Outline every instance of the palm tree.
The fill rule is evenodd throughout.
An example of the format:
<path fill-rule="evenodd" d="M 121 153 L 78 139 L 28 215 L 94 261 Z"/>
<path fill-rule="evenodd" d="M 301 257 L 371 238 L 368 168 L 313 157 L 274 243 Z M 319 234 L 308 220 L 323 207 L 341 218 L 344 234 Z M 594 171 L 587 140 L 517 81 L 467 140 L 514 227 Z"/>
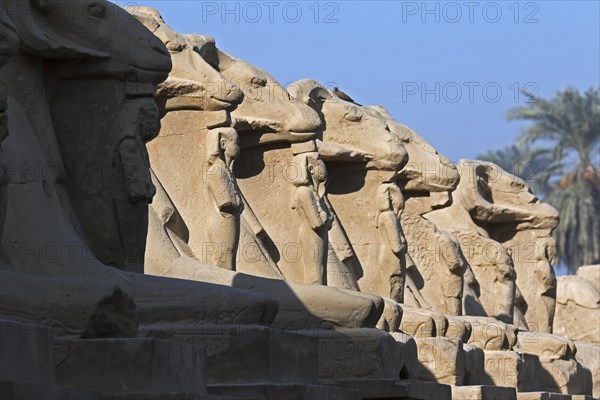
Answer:
<path fill-rule="evenodd" d="M 536 143 L 543 145 L 536 149 L 537 157 L 551 161 L 551 175 L 546 182 L 551 183 L 546 189 L 544 200 L 556 207 L 560 211 L 561 221 L 555 232 L 560 262 L 572 273 L 581 265 L 600 262 L 600 88 L 590 88 L 586 93 L 580 93 L 577 89 L 571 88 L 558 92 L 554 98 L 546 100 L 527 92 L 522 92 L 528 99 L 528 105 L 511 109 L 508 115 L 509 120 L 526 120 L 534 123 L 521 134 L 518 147 L 526 149 Z"/>

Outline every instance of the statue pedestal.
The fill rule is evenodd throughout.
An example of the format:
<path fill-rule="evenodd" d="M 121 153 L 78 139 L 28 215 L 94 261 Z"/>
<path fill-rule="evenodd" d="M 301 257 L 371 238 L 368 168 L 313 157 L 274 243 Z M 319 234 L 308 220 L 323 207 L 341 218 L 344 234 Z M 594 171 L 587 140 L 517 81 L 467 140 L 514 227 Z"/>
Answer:
<path fill-rule="evenodd" d="M 493 350 L 484 350 L 484 354 L 485 362 L 484 366 L 485 378 L 485 384 L 499 386 L 515 388 L 519 390 L 533 390 L 537 389 L 537 380 L 535 375 L 528 375 L 527 382 L 524 382 L 525 370 L 525 365 L 523 356 L 513 351 Z M 524 387 L 525 383 L 534 384 L 536 387 Z"/>
<path fill-rule="evenodd" d="M 206 348 L 207 375 L 208 383 L 212 385 L 283 383 L 309 383 L 316 384 L 318 380 L 318 349 L 319 343 L 317 338 L 292 331 L 285 331 L 257 325 L 225 325 L 203 324 L 198 327 L 167 331 L 176 342 L 183 342 Z"/>
<path fill-rule="evenodd" d="M 572 400 L 572 396 L 557 393 L 541 392 L 524 392 L 522 393 L 517 393 L 517 400 Z"/>
<path fill-rule="evenodd" d="M 514 388 L 491 386 L 452 386 L 452 399 L 455 400 L 517 400 L 517 394 Z"/>
<path fill-rule="evenodd" d="M 416 338 L 419 360 L 424 367 L 419 378 L 421 380 L 452 385 L 463 385 L 466 371 L 466 356 L 461 340 L 442 337 L 436 337 L 434 338 Z"/>
<path fill-rule="evenodd" d="M 56 375 L 58 384 L 97 390 L 104 394 L 125 393 L 143 394 L 174 393 L 206 394 L 206 354 L 203 348 L 183 343 L 154 339 L 136 338 L 134 339 L 111 339 L 73 340 L 64 359 L 56 361 Z"/>
<path fill-rule="evenodd" d="M 465 351 L 466 363 L 464 385 L 486 385 L 485 370 L 485 354 L 483 349 L 467 344 L 463 344 L 463 350 Z"/>
<path fill-rule="evenodd" d="M 387 333 L 376 329 L 353 329 L 339 331 L 319 330 L 303 331 L 302 334 L 317 338 L 319 345 L 319 362 L 318 367 L 320 379 L 333 380 L 362 379 L 399 379 L 401 364 L 400 348 L 394 338 Z"/>
<path fill-rule="evenodd" d="M 296 384 L 242 384 L 240 385 L 211 385 L 208 389 L 210 394 L 231 398 L 253 400 L 312 400 L 317 399 L 340 400 L 362 400 L 359 391 L 331 386 Z"/>
<path fill-rule="evenodd" d="M 90 390 L 75 389 L 52 385 L 47 385 L 7 381 L 2 381 L 0 384 L 0 398 L 5 399 L 17 399 L 56 400 L 104 400 L 107 399 L 98 392 Z M 128 397 L 127 400 L 134 400 Z"/>
<path fill-rule="evenodd" d="M 592 388 L 592 395 L 597 398 L 600 398 L 600 345 L 596 345 L 582 342 L 575 342 L 577 350 L 576 357 L 577 361 L 586 367 L 591 372 Z"/>
<path fill-rule="evenodd" d="M 53 347 L 52 349 L 53 333 L 50 327 L 40 325 L 23 323 L 2 319 L 0 323 L 0 381 L 8 381 L 47 385 L 52 385 L 54 381 Z"/>

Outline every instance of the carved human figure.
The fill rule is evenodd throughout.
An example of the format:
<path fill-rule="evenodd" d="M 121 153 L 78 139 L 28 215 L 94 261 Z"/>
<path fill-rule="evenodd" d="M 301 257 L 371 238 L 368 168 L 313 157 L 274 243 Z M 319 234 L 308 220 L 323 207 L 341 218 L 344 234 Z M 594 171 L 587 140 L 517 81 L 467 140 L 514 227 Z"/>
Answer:
<path fill-rule="evenodd" d="M 446 313 L 450 315 L 462 315 L 462 310 L 461 302 L 464 282 L 463 273 L 466 267 L 466 262 L 458 244 L 449 232 L 437 228 L 435 224 L 424 217 L 427 212 L 431 212 L 436 207 L 442 207 L 448 203 L 448 192 L 438 192 L 428 193 L 425 187 L 421 193 L 407 198 L 399 218 L 403 233 L 408 244 L 407 251 L 412 261 L 411 268 L 407 268 L 405 282 L 408 290 L 404 299 L 408 304 L 419 307 L 431 308 L 437 312 Z"/>
<path fill-rule="evenodd" d="M 206 138 L 207 164 L 206 184 L 210 202 L 213 203 L 209 205 L 210 210 L 207 215 L 206 229 L 208 234 L 209 242 L 216 246 L 216 251 L 211 252 L 212 257 L 206 261 L 224 269 L 235 270 L 235 261 L 240 230 L 240 215 L 243 209 L 243 203 L 237 187 L 236 181 L 232 171 L 232 163 L 239 154 L 238 133 L 232 128 L 217 128 L 209 131 Z"/>
<path fill-rule="evenodd" d="M 394 183 L 387 183 L 379 186 L 377 190 L 376 199 L 377 212 L 376 217 L 376 227 L 378 231 L 379 247 L 380 286 L 381 286 L 380 293 L 387 293 L 388 297 L 400 303 L 404 302 L 405 264 L 406 243 L 398 217 L 404 206 L 404 200 L 399 188 Z"/>
<path fill-rule="evenodd" d="M 114 161 L 117 177 L 116 188 L 112 190 L 114 206 L 121 221 L 118 225 L 120 237 L 122 241 L 120 248 L 125 250 L 123 255 L 109 263 L 119 268 L 135 272 L 143 272 L 148 219 L 147 210 L 156 191 L 151 179 L 149 170 L 150 164 L 146 147 L 146 143 L 155 138 L 160 129 L 158 110 L 155 102 L 151 99 L 132 99 L 126 101 L 121 112 L 122 121 L 117 134 L 114 139 L 116 143 Z"/>
<path fill-rule="evenodd" d="M 328 239 L 327 232 L 331 227 L 332 220 L 327 208 L 318 192 L 319 188 L 325 184 L 327 177 L 326 167 L 319 157 L 318 153 L 311 152 L 295 155 L 294 162 L 299 174 L 293 181 L 296 188 L 293 192 L 290 206 L 299 213 L 302 221 L 298 228 L 298 244 L 301 248 L 304 268 L 303 275 L 303 282 L 311 284 L 326 284 L 325 268 L 327 261 Z"/>
<path fill-rule="evenodd" d="M 506 323 L 513 323 L 513 310 L 515 299 L 515 281 L 516 277 L 510 252 L 501 244 L 478 233 L 474 230 L 469 231 L 453 230 L 451 232 L 458 241 L 469 265 L 469 273 L 473 274 L 474 281 L 470 283 L 474 290 L 473 296 L 477 298 L 464 298 L 463 305 L 467 315 L 496 317 Z M 458 215 L 450 213 L 447 218 L 452 219 L 452 215 Z"/>
<path fill-rule="evenodd" d="M 158 109 L 155 102 L 149 101 L 133 100 L 126 102 L 122 113 L 123 125 L 116 140 L 118 142 L 116 152 L 118 169 L 122 177 L 128 199 L 133 204 L 140 202 L 151 203 L 156 190 L 152 182 L 149 170 L 150 166 L 146 145 L 149 141 L 155 138 L 160 129 L 158 114 Z"/>
<path fill-rule="evenodd" d="M 557 283 L 553 267 L 556 257 L 556 244 L 554 239 L 551 237 L 543 237 L 537 240 L 534 252 L 535 261 L 534 274 L 537 281 L 536 289 L 537 289 L 536 297 L 542 301 L 530 304 L 533 314 L 541 316 L 546 315 L 546 318 L 541 318 L 542 325 L 547 332 L 549 327 L 552 328 L 555 311 Z"/>

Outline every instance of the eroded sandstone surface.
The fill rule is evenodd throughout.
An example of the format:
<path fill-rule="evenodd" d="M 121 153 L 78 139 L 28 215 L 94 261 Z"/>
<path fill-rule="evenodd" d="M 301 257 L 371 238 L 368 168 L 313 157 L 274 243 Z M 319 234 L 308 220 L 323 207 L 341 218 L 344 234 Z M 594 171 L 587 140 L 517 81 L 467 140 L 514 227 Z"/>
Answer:
<path fill-rule="evenodd" d="M 488 162 L 461 159 L 456 165 L 435 150 L 421 135 L 394 119 L 382 106 L 363 106 L 310 78 L 283 86 L 268 72 L 226 53 L 210 35 L 177 33 L 153 7 L 121 7 L 104 0 L 2 0 L 0 7 L 0 164 L 0 236 L 1 397 L 19 399 L 222 398 L 269 399 L 480 398 L 553 398 L 562 395 L 600 396 L 600 265 L 580 267 L 577 276 L 555 278 L 556 247 L 551 235 L 560 220 L 556 210 L 535 196 L 525 182 Z"/>

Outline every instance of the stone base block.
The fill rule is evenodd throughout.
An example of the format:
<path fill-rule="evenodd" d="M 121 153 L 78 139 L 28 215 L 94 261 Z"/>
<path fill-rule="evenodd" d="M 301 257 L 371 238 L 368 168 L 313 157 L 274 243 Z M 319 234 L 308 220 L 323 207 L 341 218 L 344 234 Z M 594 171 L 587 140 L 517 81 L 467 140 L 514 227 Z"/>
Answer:
<path fill-rule="evenodd" d="M 525 367 L 525 372 L 524 374 L 527 379 L 522 381 L 519 390 L 524 391 L 542 391 L 552 393 L 575 394 L 592 394 L 592 374 L 588 368 L 574 359 L 565 359 L 543 356 L 539 356 L 525 353 L 523 356 Z"/>
<path fill-rule="evenodd" d="M 56 369 L 57 382 L 62 385 L 97 390 L 105 394 L 122 393 L 183 393 L 206 394 L 205 349 L 183 343 L 154 339 L 95 339 L 93 340 L 72 340 L 65 358 L 57 362 Z"/>
<path fill-rule="evenodd" d="M 436 313 L 432 311 L 404 305 L 401 305 L 403 312 L 402 319 L 400 325 L 400 330 L 409 335 L 416 338 L 424 338 L 440 336 L 444 336 L 446 332 L 448 322 L 443 314 Z"/>
<path fill-rule="evenodd" d="M 582 342 L 574 342 L 577 349 L 576 358 L 578 362 L 585 366 L 591 376 L 592 386 L 592 390 L 591 394 L 596 398 L 600 398 L 600 345 L 596 345 Z"/>
<path fill-rule="evenodd" d="M 451 386 L 442 384 L 420 381 L 411 381 L 408 390 L 407 400 L 428 400 L 432 399 L 441 400 L 448 400 L 452 399 L 452 395 Z"/>
<path fill-rule="evenodd" d="M 484 350 L 484 384 L 492 386 L 511 387 L 521 391 L 526 390 L 537 390 L 536 370 L 534 369 L 529 373 L 527 373 L 525 363 L 522 355 L 513 351 L 488 350 Z"/>
<path fill-rule="evenodd" d="M 318 370 L 320 379 L 329 380 L 372 379 L 399 379 L 401 358 L 399 353 L 400 349 L 395 339 L 388 333 L 375 329 L 351 329 L 353 330 L 333 331 L 323 330 L 301 331 L 302 335 L 317 338 L 319 343 L 319 357 Z"/>
<path fill-rule="evenodd" d="M 323 381 L 323 383 L 334 386 L 358 390 L 362 400 L 373 400 L 377 399 L 394 400 L 398 399 L 407 400 L 427 400 L 431 399 L 448 400 L 452 399 L 451 387 L 447 385 L 421 381 L 417 381 L 409 380 L 405 381 L 385 380 L 340 380 L 336 381 Z"/>
<path fill-rule="evenodd" d="M 209 394 L 249 400 L 362 400 L 359 391 L 352 389 L 341 388 L 333 386 L 317 385 L 289 384 L 260 384 L 252 385 L 241 384 L 237 385 L 209 385 L 208 390 Z"/>
<path fill-rule="evenodd" d="M 104 397 L 97 391 L 86 390 L 50 385 L 35 384 L 29 383 L 6 381 L 0 382 L 0 399 L 21 400 L 104 400 Z"/>
<path fill-rule="evenodd" d="M 591 396 L 587 395 L 570 395 L 571 399 L 572 400 L 594 400 L 595 398 Z"/>
<path fill-rule="evenodd" d="M 174 340 L 204 347 L 206 352 L 208 384 L 276 383 L 318 383 L 318 355 L 319 341 L 315 336 L 299 334 L 293 331 L 285 331 L 262 326 L 250 325 L 220 325 L 204 324 L 192 330 L 170 332 Z"/>
<path fill-rule="evenodd" d="M 412 337 L 404 333 L 394 332 L 395 333 L 390 333 L 397 343 L 400 356 L 400 369 L 399 380 L 416 380 L 420 375 L 422 371 L 422 367 L 418 359 L 418 354 L 416 342 Z"/>
<path fill-rule="evenodd" d="M 360 392 L 361 399 L 365 400 L 376 399 L 392 399 L 408 397 L 410 382 L 406 381 L 388 380 L 339 380 L 337 381 L 324 381 L 324 384 L 356 390 Z"/>
<path fill-rule="evenodd" d="M 483 385 L 486 383 L 485 368 L 485 354 L 483 349 L 467 344 L 463 344 L 463 349 L 465 352 L 466 363 L 465 364 L 465 374 L 464 385 Z"/>
<path fill-rule="evenodd" d="M 445 315 L 448 322 L 448 325 L 444 336 L 450 338 L 454 338 L 461 339 L 464 344 L 468 342 L 472 334 L 472 327 L 470 323 L 461 317 L 451 316 Z"/>
<path fill-rule="evenodd" d="M 554 393 L 573 394 L 583 394 L 587 391 L 591 392 L 591 386 L 586 383 L 586 371 L 589 375 L 589 370 L 583 368 L 575 359 L 567 359 L 569 360 L 540 357 L 540 361 L 541 369 L 539 373 L 540 377 L 540 390 Z"/>
<path fill-rule="evenodd" d="M 102 398 L 104 400 L 241 400 L 240 398 L 228 397 L 205 394 L 203 395 L 198 394 L 180 393 L 152 394 L 146 393 L 142 394 L 126 393 L 108 395 Z"/>
<path fill-rule="evenodd" d="M 491 386 L 452 386 L 452 400 L 517 400 L 517 393 L 514 388 Z"/>
<path fill-rule="evenodd" d="M 9 381 L 47 385 L 54 385 L 53 344 L 52 346 L 53 336 L 51 328 L 44 326 L 24 323 L 8 320 L 0 320 L 0 381 Z"/>
<path fill-rule="evenodd" d="M 584 278 L 570 275 L 572 276 L 561 276 L 557 278 L 556 298 L 556 303 L 552 329 L 553 334 L 558 336 L 575 339 L 580 341 L 600 344 L 600 292 L 590 281 Z"/>
<path fill-rule="evenodd" d="M 518 392 L 517 395 L 517 400 L 570 400 L 573 398 L 569 395 L 556 393 L 544 392 Z"/>
<path fill-rule="evenodd" d="M 523 371 L 520 376 L 520 380 L 518 390 L 524 392 L 536 392 L 542 390 L 540 386 L 540 376 L 542 368 L 540 364 L 539 356 L 526 353 L 520 354 L 523 361 Z"/>
<path fill-rule="evenodd" d="M 466 355 L 463 349 L 461 340 L 442 337 L 436 337 L 434 338 L 416 338 L 417 347 L 419 360 L 423 367 L 422 372 L 418 379 L 426 381 L 459 386 L 463 384 L 466 370 L 465 365 L 466 359 Z"/>
<path fill-rule="evenodd" d="M 511 350 L 516 341 L 515 330 L 513 326 L 504 323 L 494 318 L 488 317 L 465 316 L 459 318 L 469 323 L 471 327 L 471 334 L 468 343 L 485 350 Z"/>

